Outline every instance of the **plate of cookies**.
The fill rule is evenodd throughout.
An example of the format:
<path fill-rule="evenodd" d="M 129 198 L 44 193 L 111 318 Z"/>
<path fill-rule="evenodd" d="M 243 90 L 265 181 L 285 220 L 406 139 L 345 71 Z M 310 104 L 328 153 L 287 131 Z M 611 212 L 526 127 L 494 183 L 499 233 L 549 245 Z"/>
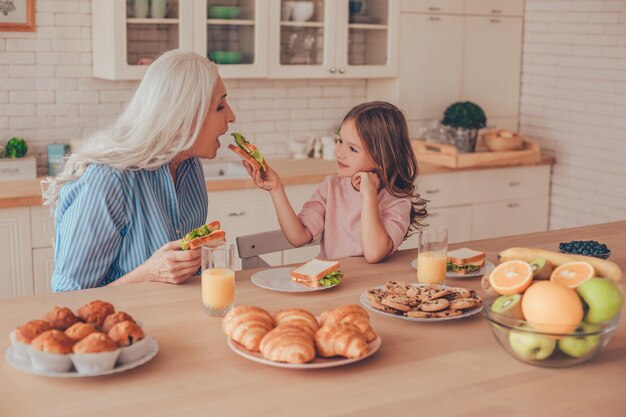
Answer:
<path fill-rule="evenodd" d="M 271 314 L 260 307 L 243 305 L 233 308 L 223 319 L 222 328 L 228 337 L 227 344 L 232 351 L 249 360 L 271 366 L 293 369 L 316 369 L 340 366 L 364 360 L 374 354 L 380 348 L 382 341 L 371 327 L 367 311 L 359 305 L 345 305 L 324 311 L 319 318 L 305 309 L 295 308 L 282 309 Z"/>
<path fill-rule="evenodd" d="M 67 307 L 55 307 L 39 319 L 32 320 L 19 326 L 10 333 L 11 345 L 5 353 L 5 358 L 9 364 L 18 370 L 38 375 L 54 377 L 85 377 L 105 375 L 121 372 L 137 367 L 151 360 L 158 353 L 158 344 L 155 339 L 145 334 L 140 323 L 127 313 L 115 310 L 115 306 L 105 301 L 95 300 L 82 306 L 75 312 Z"/>
<path fill-rule="evenodd" d="M 366 308 L 376 313 L 409 321 L 422 322 L 433 322 L 444 321 L 468 317 L 479 313 L 483 308 L 482 299 L 472 290 L 460 287 L 452 287 L 443 285 L 423 284 L 409 284 L 402 281 L 389 281 L 385 285 L 372 288 L 362 293 L 360 297 L 361 304 Z"/>

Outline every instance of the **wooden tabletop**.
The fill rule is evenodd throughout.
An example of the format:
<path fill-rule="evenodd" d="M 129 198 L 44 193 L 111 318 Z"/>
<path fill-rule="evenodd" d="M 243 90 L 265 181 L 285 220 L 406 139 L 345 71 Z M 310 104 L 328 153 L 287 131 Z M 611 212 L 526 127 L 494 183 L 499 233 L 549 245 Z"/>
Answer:
<path fill-rule="evenodd" d="M 0 360 L 0 416 L 186 416 L 332 416 L 398 415 L 443 416 L 623 416 L 626 409 L 626 330 L 620 325 L 609 345 L 592 361 L 576 367 L 558 370 L 529 366 L 515 360 L 498 345 L 482 315 L 441 323 L 413 323 L 371 313 L 372 325 L 382 339 L 382 348 L 367 360 L 344 367 L 311 371 L 279 369 L 248 361 L 230 351 L 220 327 L 220 320 L 203 315 L 198 281 L 179 286 L 160 284 L 139 284 L 59 294 L 0 300 L 0 334 L 6 335 L 0 345 L 3 352 L 9 347 L 8 333 L 18 325 L 42 315 L 56 305 L 75 309 L 92 299 L 103 299 L 143 321 L 145 330 L 159 342 L 160 350 L 154 359 L 137 369 L 106 377 L 71 379 L 50 378 L 24 374 Z M 361 258 L 341 259 L 345 280 L 339 287 L 326 291 L 297 295 L 273 292 L 256 287 L 248 280 L 253 271 L 237 272 L 236 304 L 255 304 L 271 311 L 287 307 L 303 307 L 318 315 L 325 308 L 357 302 L 361 291 L 391 279 L 412 281 L 416 275 L 410 264 L 415 251 L 402 251 L 381 264 L 369 265 Z M 490 260 L 495 262 L 497 252 L 510 246 L 533 246 L 554 250 L 559 242 L 575 239 L 591 239 L 604 242 L 613 249 L 612 259 L 626 271 L 626 225 L 626 221 L 588 227 L 470 242 L 462 244 L 486 251 Z M 453 282 L 474 289 L 479 289 L 479 278 Z"/>

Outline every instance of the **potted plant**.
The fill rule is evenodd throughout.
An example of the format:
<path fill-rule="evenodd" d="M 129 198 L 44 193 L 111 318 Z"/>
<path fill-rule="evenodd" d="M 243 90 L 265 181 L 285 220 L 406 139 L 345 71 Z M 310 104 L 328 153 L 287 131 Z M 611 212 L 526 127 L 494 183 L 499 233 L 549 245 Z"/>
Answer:
<path fill-rule="evenodd" d="M 32 179 L 36 178 L 36 159 L 33 157 L 26 157 L 28 149 L 26 142 L 23 138 L 15 137 L 9 139 L 4 147 L 0 146 L 0 180 Z"/>
<path fill-rule="evenodd" d="M 476 104 L 469 101 L 463 102 L 456 102 L 446 108 L 442 122 L 442 124 L 450 128 L 451 138 L 455 146 L 462 152 L 473 152 L 475 151 L 478 134 L 479 129 L 486 127 L 486 117 L 484 112 L 481 107 Z"/>

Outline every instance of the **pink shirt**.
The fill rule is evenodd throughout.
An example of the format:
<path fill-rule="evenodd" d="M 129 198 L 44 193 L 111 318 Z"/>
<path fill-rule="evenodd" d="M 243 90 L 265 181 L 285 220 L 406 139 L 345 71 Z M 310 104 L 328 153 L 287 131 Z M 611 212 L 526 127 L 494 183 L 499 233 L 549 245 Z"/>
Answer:
<path fill-rule="evenodd" d="M 361 243 L 361 221 L 362 195 L 352 187 L 350 177 L 329 176 L 317 189 L 310 200 L 306 202 L 298 216 L 304 225 L 311 233 L 314 241 L 319 241 L 321 245 L 320 259 L 331 259 L 352 256 L 363 256 L 363 251 Z M 378 208 L 383 227 L 393 242 L 393 253 L 402 242 L 410 223 L 411 202 L 410 197 L 400 198 L 394 197 L 387 190 L 383 189 L 378 193 Z"/>

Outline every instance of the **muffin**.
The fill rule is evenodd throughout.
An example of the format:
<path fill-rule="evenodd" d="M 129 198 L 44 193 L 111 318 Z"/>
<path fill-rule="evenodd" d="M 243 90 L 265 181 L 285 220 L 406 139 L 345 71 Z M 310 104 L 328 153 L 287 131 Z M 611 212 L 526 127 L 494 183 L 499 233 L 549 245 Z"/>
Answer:
<path fill-rule="evenodd" d="M 115 313 L 108 315 L 105 319 L 102 326 L 102 331 L 107 334 L 115 324 L 125 321 L 130 321 L 134 323 L 136 322 L 131 316 L 124 312 L 115 312 Z"/>
<path fill-rule="evenodd" d="M 109 332 L 109 336 L 120 348 L 120 355 L 118 361 L 122 364 L 134 361 L 142 357 L 146 354 L 148 347 L 143 330 L 139 325 L 130 321 L 125 321 L 115 325 Z"/>
<path fill-rule="evenodd" d="M 46 322 L 42 320 L 34 320 L 16 328 L 15 334 L 16 340 L 22 343 L 26 344 L 30 344 L 33 339 L 45 331 L 51 330 L 51 326 Z"/>
<path fill-rule="evenodd" d="M 72 352 L 73 341 L 60 330 L 53 329 L 45 331 L 33 339 L 29 348 L 28 352 L 33 368 L 36 369 L 49 372 L 66 372 L 71 368 L 72 364 L 71 358 L 68 354 Z"/>
<path fill-rule="evenodd" d="M 106 317 L 111 314 L 115 312 L 113 305 L 107 302 L 99 300 L 96 300 L 82 306 L 77 312 L 78 317 L 84 321 L 89 323 L 93 323 L 96 327 L 101 328 Z"/>
<path fill-rule="evenodd" d="M 73 342 L 77 342 L 83 339 L 90 334 L 97 330 L 94 324 L 90 323 L 77 322 L 64 331 L 65 333 Z"/>
<path fill-rule="evenodd" d="M 79 320 L 69 308 L 65 307 L 56 307 L 47 313 L 42 319 L 49 324 L 52 328 L 60 330 L 65 330 L 75 323 L 79 321 Z"/>
<path fill-rule="evenodd" d="M 105 333 L 95 331 L 91 333 L 74 345 L 71 359 L 78 372 L 84 374 L 99 373 L 113 368 L 118 357 L 119 353 L 116 343 L 109 338 Z"/>

